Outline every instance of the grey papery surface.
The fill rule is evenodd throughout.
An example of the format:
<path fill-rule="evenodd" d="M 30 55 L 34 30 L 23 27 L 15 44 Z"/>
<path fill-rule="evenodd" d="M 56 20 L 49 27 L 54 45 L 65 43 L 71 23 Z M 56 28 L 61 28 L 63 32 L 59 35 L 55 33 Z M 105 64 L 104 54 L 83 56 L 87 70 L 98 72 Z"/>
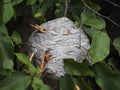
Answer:
<path fill-rule="evenodd" d="M 82 29 L 76 27 L 74 23 L 69 19 L 65 17 L 61 17 L 63 18 L 54 19 L 56 20 L 49 21 L 41 25 L 43 27 L 47 29 L 47 31 L 43 33 L 39 32 L 40 31 L 35 30 L 29 38 L 29 54 L 33 52 L 35 52 L 34 59 L 33 58 L 34 62 L 35 65 L 39 65 L 41 60 L 43 51 L 49 51 L 49 53 L 52 57 L 52 59 L 46 64 L 45 68 L 47 73 L 49 73 L 53 76 L 51 77 L 56 77 L 58 78 L 62 76 L 64 76 L 65 73 L 63 69 L 63 59 L 70 58 L 72 58 L 77 61 L 81 62 L 86 58 L 88 58 L 88 50 L 90 46 L 89 41 L 87 37 L 84 33 Z M 70 31 L 70 33 L 67 32 Z"/>

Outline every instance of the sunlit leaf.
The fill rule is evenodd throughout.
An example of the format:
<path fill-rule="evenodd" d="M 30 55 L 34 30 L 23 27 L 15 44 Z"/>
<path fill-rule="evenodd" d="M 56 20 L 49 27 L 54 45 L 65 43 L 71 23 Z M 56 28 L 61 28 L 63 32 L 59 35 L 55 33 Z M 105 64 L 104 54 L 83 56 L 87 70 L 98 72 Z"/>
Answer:
<path fill-rule="evenodd" d="M 120 36 L 119 38 L 115 38 L 114 43 L 114 45 L 116 49 L 119 53 L 120 56 Z"/>
<path fill-rule="evenodd" d="M 74 61 L 73 59 L 65 59 L 64 62 L 64 68 L 66 72 L 67 73 L 71 75 L 75 75 L 79 76 L 84 75 L 82 76 L 89 75 L 93 75 L 93 72 L 92 71 L 87 64 L 82 63 Z"/>
<path fill-rule="evenodd" d="M 94 69 L 95 69 L 96 72 L 95 79 L 97 83 L 100 87 L 102 90 L 119 90 L 120 88 L 120 77 L 119 73 L 118 75 L 113 72 L 111 68 L 110 70 L 110 66 L 109 68 L 106 64 L 100 64 L 96 65 Z"/>
<path fill-rule="evenodd" d="M 35 14 L 34 17 L 37 18 L 41 16 L 42 16 L 41 13 L 40 14 L 39 12 Z"/>
<path fill-rule="evenodd" d="M 71 76 L 69 75 L 66 76 L 61 78 L 60 81 L 60 90 L 75 90 L 75 85 L 73 81 Z"/>
<path fill-rule="evenodd" d="M 0 90 L 26 90 L 30 83 L 31 79 L 31 77 L 23 73 L 19 72 L 15 72 L 13 73 L 0 82 Z"/>
<path fill-rule="evenodd" d="M 19 34 L 18 32 L 17 34 L 16 30 L 11 36 L 11 38 L 16 45 L 17 43 L 17 45 L 21 43 L 22 40 Z"/>
<path fill-rule="evenodd" d="M 110 51 L 110 40 L 107 34 L 103 32 L 98 32 L 100 33 L 96 33 L 93 37 L 92 44 L 91 42 L 90 52 L 89 50 L 92 60 L 92 62 L 93 64 L 103 60 L 107 57 Z"/>
<path fill-rule="evenodd" d="M 27 66 L 28 66 L 29 69 L 32 75 L 33 74 L 36 72 L 36 68 L 33 66 L 28 57 L 28 56 L 22 53 L 15 53 L 16 57 L 17 55 L 18 60 L 19 60 L 24 64 Z"/>
<path fill-rule="evenodd" d="M 54 4 L 57 6 L 55 7 L 61 7 L 61 4 L 59 3 Z"/>

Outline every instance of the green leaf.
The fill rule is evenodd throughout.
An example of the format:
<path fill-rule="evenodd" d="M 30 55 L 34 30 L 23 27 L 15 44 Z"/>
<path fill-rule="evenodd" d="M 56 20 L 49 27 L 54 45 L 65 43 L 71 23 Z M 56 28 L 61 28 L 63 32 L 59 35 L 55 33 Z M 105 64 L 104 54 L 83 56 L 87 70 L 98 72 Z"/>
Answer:
<path fill-rule="evenodd" d="M 118 60 L 113 57 L 112 57 L 108 59 L 108 65 L 114 69 L 112 70 L 114 70 L 118 71 L 116 70 L 120 71 L 117 69 L 119 63 L 118 62 L 120 61 L 116 61 Z"/>
<path fill-rule="evenodd" d="M 84 0 L 89 7 L 97 11 L 99 11 L 101 8 L 98 4 L 93 2 L 90 0 Z"/>
<path fill-rule="evenodd" d="M 41 90 L 41 88 L 43 85 L 43 84 L 42 80 L 37 77 L 33 77 L 33 78 L 32 84 L 33 90 Z"/>
<path fill-rule="evenodd" d="M 23 73 L 19 72 L 15 72 L 13 73 L 0 82 L 0 90 L 26 90 L 30 83 L 31 79 L 31 77 Z"/>
<path fill-rule="evenodd" d="M 35 0 L 27 0 L 26 3 L 26 5 L 32 5 L 37 1 Z"/>
<path fill-rule="evenodd" d="M 5 60 L 3 62 L 3 68 L 5 69 L 9 69 L 13 70 L 14 63 L 13 62 L 13 61 L 8 58 L 6 57 L 8 56 L 5 56 Z"/>
<path fill-rule="evenodd" d="M 12 0 L 12 4 L 15 5 L 19 4 L 23 2 L 23 0 Z"/>
<path fill-rule="evenodd" d="M 92 90 L 88 84 L 82 79 L 78 77 L 74 78 L 74 81 L 77 86 L 79 86 L 80 90 Z"/>
<path fill-rule="evenodd" d="M 0 25 L 0 51 L 1 55 L 4 55 L 0 57 L 0 60 L 3 62 L 2 65 L 4 69 L 9 69 L 13 70 L 13 64 L 14 66 L 12 59 L 13 61 L 14 49 L 13 43 L 11 39 L 8 35 L 8 33 L 6 27 L 4 25 Z"/>
<path fill-rule="evenodd" d="M 19 34 L 19 32 L 18 34 L 15 30 L 14 32 L 11 36 L 11 38 L 15 44 L 19 45 L 20 44 L 22 40 Z"/>
<path fill-rule="evenodd" d="M 5 54 L 3 50 L 0 48 L 0 71 L 4 70 L 3 69 L 3 64 L 4 60 L 6 60 L 7 59 Z"/>
<path fill-rule="evenodd" d="M 22 53 L 15 53 L 16 57 L 17 55 L 18 60 L 19 60 L 24 64 L 29 67 L 27 68 L 29 69 L 31 74 L 34 74 L 36 72 L 36 68 L 33 66 L 28 57 L 28 56 Z"/>
<path fill-rule="evenodd" d="M 114 43 L 114 45 L 116 49 L 119 53 L 120 56 L 120 37 L 117 38 L 115 38 Z"/>
<path fill-rule="evenodd" d="M 45 0 L 42 2 L 42 6 L 40 10 L 41 14 L 44 16 L 46 13 L 50 8 L 53 4 L 53 1 L 51 0 Z"/>
<path fill-rule="evenodd" d="M 85 27 L 84 25 L 83 29 L 87 35 L 89 35 L 92 39 L 93 37 L 96 33 L 100 33 L 102 32 L 98 29 L 91 27 Z"/>
<path fill-rule="evenodd" d="M 32 84 L 33 90 L 51 90 L 51 88 L 49 86 L 45 85 L 41 79 L 37 77 L 33 77 L 33 81 Z"/>
<path fill-rule="evenodd" d="M 52 90 L 49 86 L 45 85 L 44 84 L 40 90 Z"/>
<path fill-rule="evenodd" d="M 73 81 L 71 76 L 69 75 L 66 76 L 61 78 L 60 81 L 60 90 L 75 90 L 75 85 Z"/>
<path fill-rule="evenodd" d="M 109 55 L 110 49 L 110 40 L 107 34 L 103 32 L 98 32 L 100 33 L 96 33 L 93 37 L 92 44 L 91 43 L 90 52 L 89 50 L 92 60 L 92 62 L 93 64 L 103 60 Z"/>
<path fill-rule="evenodd" d="M 0 60 L 1 58 L 0 63 L 0 71 L 4 70 L 3 69 L 3 60 L 5 60 L 5 56 L 1 48 L 0 49 Z"/>
<path fill-rule="evenodd" d="M 61 4 L 59 3 L 54 4 L 57 6 L 55 7 L 61 7 Z"/>
<path fill-rule="evenodd" d="M 120 90 L 120 74 L 118 74 L 118 75 L 113 72 L 111 68 L 110 70 L 110 66 L 109 68 L 106 64 L 100 64 L 96 65 L 94 69 L 95 69 L 96 72 L 95 79 L 97 83 L 102 90 Z"/>
<path fill-rule="evenodd" d="M 3 24 L 7 23 L 12 17 L 14 14 L 14 10 L 12 5 L 11 0 L 2 0 L 2 2 L 0 4 L 0 23 Z"/>
<path fill-rule="evenodd" d="M 56 10 L 55 13 L 57 17 L 62 17 L 64 14 L 64 8 L 60 7 L 62 8 Z"/>
<path fill-rule="evenodd" d="M 3 50 L 4 49 L 0 48 L 0 71 L 2 71 L 4 69 L 8 69 L 13 70 L 13 65 L 14 65 L 12 60 L 10 60 Z"/>
<path fill-rule="evenodd" d="M 41 72 L 41 68 L 39 66 L 35 68 L 37 69 L 36 70 L 35 74 L 36 76 L 40 76 Z"/>
<path fill-rule="evenodd" d="M 72 59 L 64 59 L 64 68 L 66 72 L 67 73 L 71 75 L 75 75 L 79 76 L 83 75 L 81 76 L 92 75 L 93 75 L 93 73 L 87 64 L 77 62 Z"/>
<path fill-rule="evenodd" d="M 99 16 L 95 15 L 95 13 L 89 12 L 87 14 L 83 14 L 82 12 L 81 17 L 83 21 L 83 24 L 93 27 L 97 29 L 101 29 L 100 30 L 105 28 L 106 24 L 104 20 L 104 19 Z"/>
<path fill-rule="evenodd" d="M 37 18 L 41 16 L 42 16 L 41 13 L 40 14 L 39 12 L 35 14 L 34 17 Z"/>

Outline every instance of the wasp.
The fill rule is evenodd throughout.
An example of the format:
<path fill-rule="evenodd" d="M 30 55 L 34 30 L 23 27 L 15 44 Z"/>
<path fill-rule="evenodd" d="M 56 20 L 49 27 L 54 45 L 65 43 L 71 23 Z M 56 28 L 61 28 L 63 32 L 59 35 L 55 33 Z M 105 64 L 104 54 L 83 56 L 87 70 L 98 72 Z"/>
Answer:
<path fill-rule="evenodd" d="M 43 32 L 47 31 L 47 29 L 37 24 L 36 25 L 30 24 L 30 25 L 39 31 L 43 33 Z"/>
<path fill-rule="evenodd" d="M 70 35 L 71 34 L 71 30 L 69 29 L 67 29 L 67 35 Z"/>
<path fill-rule="evenodd" d="M 43 51 L 43 53 L 40 66 L 42 73 L 44 70 L 44 68 L 47 63 L 53 58 L 51 57 L 53 56 L 49 55 L 48 51 Z"/>

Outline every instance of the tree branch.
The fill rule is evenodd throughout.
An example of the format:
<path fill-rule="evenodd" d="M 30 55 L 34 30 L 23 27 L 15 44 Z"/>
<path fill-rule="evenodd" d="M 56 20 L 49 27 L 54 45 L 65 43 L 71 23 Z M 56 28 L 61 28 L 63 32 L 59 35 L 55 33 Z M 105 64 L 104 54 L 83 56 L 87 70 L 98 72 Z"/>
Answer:
<path fill-rule="evenodd" d="M 90 7 L 84 0 L 81 0 L 86 7 L 92 11 L 99 16 L 100 16 L 108 20 L 115 25 L 119 27 L 120 27 L 120 25 L 111 19 L 109 18 L 111 17 L 108 17 L 99 13 L 95 10 Z"/>
<path fill-rule="evenodd" d="M 115 7 L 119 7 L 120 9 L 120 6 L 119 5 L 112 2 L 108 0 L 104 0 L 107 2 L 115 6 Z"/>
<path fill-rule="evenodd" d="M 83 13 L 84 15 L 86 11 L 86 6 L 84 4 Z M 80 28 L 82 29 L 83 19 L 81 18 Z"/>
<path fill-rule="evenodd" d="M 68 8 L 68 2 L 69 1 L 65 0 L 65 6 L 64 17 L 66 17 Z"/>

